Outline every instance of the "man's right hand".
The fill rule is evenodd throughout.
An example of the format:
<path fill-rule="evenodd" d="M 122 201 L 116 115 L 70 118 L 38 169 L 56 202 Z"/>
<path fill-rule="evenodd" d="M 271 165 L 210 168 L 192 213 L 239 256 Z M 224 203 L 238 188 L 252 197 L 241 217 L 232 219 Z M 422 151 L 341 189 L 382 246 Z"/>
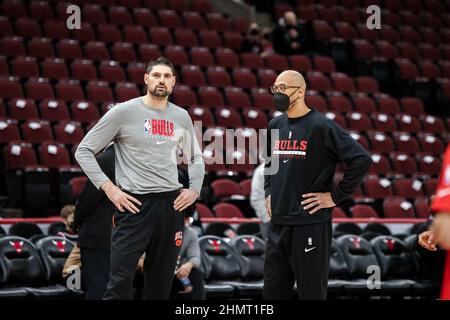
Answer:
<path fill-rule="evenodd" d="M 424 248 L 431 251 L 435 251 L 438 249 L 436 248 L 437 242 L 433 235 L 431 231 L 425 231 L 418 235 L 418 243 Z"/>
<path fill-rule="evenodd" d="M 133 204 L 141 205 L 141 202 L 135 198 L 119 189 L 119 188 L 110 181 L 108 181 L 101 186 L 107 196 L 113 203 L 120 212 L 124 212 L 127 210 L 132 213 L 138 213 L 139 209 Z"/>
<path fill-rule="evenodd" d="M 269 195 L 270 196 L 266 197 L 265 202 L 265 206 L 267 214 L 269 219 L 271 219 L 272 215 L 271 206 L 271 196 Z"/>

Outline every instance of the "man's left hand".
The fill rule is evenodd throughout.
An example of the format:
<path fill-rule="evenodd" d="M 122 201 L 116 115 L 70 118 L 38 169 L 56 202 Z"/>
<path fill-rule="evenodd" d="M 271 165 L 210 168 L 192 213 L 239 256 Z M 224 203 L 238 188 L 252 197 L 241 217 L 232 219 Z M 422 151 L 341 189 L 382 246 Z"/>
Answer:
<path fill-rule="evenodd" d="M 300 203 L 304 206 L 303 208 L 304 210 L 308 210 L 311 208 L 315 208 L 308 212 L 311 214 L 313 214 L 322 209 L 327 208 L 335 207 L 336 205 L 333 201 L 331 197 L 331 193 L 327 192 L 328 193 L 313 193 L 303 194 L 302 197 L 307 199 L 304 200 Z"/>
<path fill-rule="evenodd" d="M 199 195 L 195 190 L 189 189 L 182 189 L 180 195 L 176 198 L 174 202 L 174 206 L 175 210 L 179 211 L 183 211 L 184 210 L 195 202 Z"/>
<path fill-rule="evenodd" d="M 434 236 L 440 247 L 446 250 L 450 250 L 450 213 L 444 212 L 442 213 L 436 214 L 431 227 L 431 230 Z"/>

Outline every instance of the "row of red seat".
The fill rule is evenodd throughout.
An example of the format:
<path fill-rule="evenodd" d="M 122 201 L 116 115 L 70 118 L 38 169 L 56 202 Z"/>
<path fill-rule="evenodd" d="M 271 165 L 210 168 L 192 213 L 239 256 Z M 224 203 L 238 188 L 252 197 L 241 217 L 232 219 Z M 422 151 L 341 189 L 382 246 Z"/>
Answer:
<path fill-rule="evenodd" d="M 380 178 L 374 175 L 367 175 L 361 186 L 359 186 L 352 196 L 359 197 L 363 196 L 375 199 L 383 199 L 392 196 L 400 196 L 406 198 L 416 198 L 426 195 L 430 196 L 434 194 L 437 187 L 438 179 L 432 178 L 428 179 L 410 178 L 394 178 L 390 179 L 384 178 Z M 210 184 L 213 192 L 213 196 L 216 201 L 223 199 L 229 198 L 235 195 L 240 195 L 249 198 L 251 190 L 251 179 L 244 179 L 238 183 L 233 180 L 225 178 L 218 178 Z M 342 178 L 342 174 L 338 174 L 335 178 L 336 184 Z"/>
<path fill-rule="evenodd" d="M 74 3 L 81 6 L 83 16 L 91 22 L 97 23 L 106 21 L 106 17 L 105 12 L 108 12 L 109 20 L 113 22 L 121 19 L 128 23 L 130 10 L 133 16 L 138 20 L 133 23 L 138 23 L 148 19 L 148 15 L 143 16 L 143 12 L 149 12 L 153 14 L 152 10 L 156 12 L 162 10 L 173 10 L 181 13 L 190 12 L 208 16 L 213 12 L 211 4 L 208 0 L 195 0 L 191 1 L 177 0 L 99 0 L 94 1 L 86 0 L 76 0 L 68 2 L 54 1 L 55 0 L 45 1 L 33 2 L 28 5 L 22 1 L 16 0 L 9 0 L 2 3 L 1 10 L 2 14 L 15 18 L 26 17 L 30 17 L 39 20 L 50 20 L 55 18 L 66 21 L 67 15 L 67 7 Z M 121 20 L 118 24 L 124 24 Z M 147 24 L 142 25 L 149 26 Z"/>
<path fill-rule="evenodd" d="M 7 33 L 9 38 L 16 35 L 20 38 L 33 38 L 58 39 L 62 40 L 71 38 L 75 41 L 83 42 L 98 41 L 110 44 L 121 42 L 136 44 L 149 42 L 158 45 L 170 45 L 175 44 L 190 47 L 195 47 L 202 46 L 210 48 L 230 47 L 235 50 L 239 51 L 244 38 L 240 33 L 233 31 L 225 31 L 223 34 L 211 29 L 204 29 L 197 31 L 190 29 L 180 27 L 171 32 L 169 28 L 154 26 L 147 30 L 146 27 L 136 26 L 127 26 L 120 28 L 114 25 L 106 24 L 101 24 L 95 27 L 88 23 L 83 23 L 80 29 L 71 30 L 71 34 L 66 31 L 59 31 L 59 28 L 67 26 L 62 22 L 53 21 L 53 24 L 47 23 L 55 30 L 48 30 L 43 33 L 28 26 L 23 31 L 15 33 L 12 31 Z M 0 25 L 6 25 L 5 28 L 8 28 L 5 18 L 0 18 Z"/>
<path fill-rule="evenodd" d="M 446 6 L 441 0 L 399 0 L 393 1 L 371 0 L 324 0 L 320 1 L 310 0 L 296 0 L 294 7 L 299 9 L 301 15 L 301 8 L 311 7 L 319 16 L 317 18 L 336 20 L 331 18 L 327 18 L 326 12 L 333 17 L 340 14 L 343 21 L 356 22 L 360 15 L 365 16 L 367 7 L 371 5 L 377 5 L 383 8 L 383 13 L 387 10 L 386 16 L 390 16 L 390 13 L 396 14 L 405 11 L 423 16 L 424 12 L 437 16 L 441 15 L 442 22 L 446 25 L 450 27 L 450 15 L 442 15 L 446 10 Z M 276 16 L 281 17 L 285 12 L 294 8 L 286 4 L 276 4 L 274 8 Z M 386 23 L 392 24 L 391 19 L 386 18 Z M 254 5 L 254 1 L 246 0 L 246 1 Z M 338 12 L 332 13 L 330 9 Z"/>
<path fill-rule="evenodd" d="M 388 176 L 393 175 L 415 176 L 420 175 L 432 176 L 437 177 L 440 171 L 441 161 L 439 157 L 430 153 L 420 152 L 416 152 L 414 156 L 408 154 L 404 152 L 393 152 L 389 153 L 389 157 L 383 153 L 372 152 L 372 158 L 374 163 L 370 169 L 371 173 Z M 219 150 L 213 150 L 207 147 L 203 153 L 208 171 L 228 171 L 246 172 L 251 175 L 257 161 L 256 157 L 251 151 L 241 150 L 227 150 L 221 160 L 225 162 L 227 158 L 232 159 L 233 163 L 224 164 L 214 163 L 219 157 L 215 152 L 224 152 Z M 30 142 L 20 141 L 12 141 L 7 144 L 3 150 L 6 168 L 22 168 L 30 165 L 34 165 L 38 164 L 37 156 Z M 55 141 L 44 141 L 39 144 L 39 152 L 40 164 L 50 167 L 56 167 L 76 164 L 72 156 L 75 146 L 69 151 L 63 143 Z M 60 130 L 66 130 L 68 125 L 59 127 Z M 55 159 L 50 161 L 44 159 Z M 78 139 L 73 139 L 71 142 Z"/>
<path fill-rule="evenodd" d="M 388 218 L 428 218 L 430 214 L 430 208 L 428 200 L 424 197 L 418 198 L 413 202 L 408 201 L 406 198 L 395 196 L 384 198 L 382 206 L 383 212 L 377 212 L 372 206 L 361 204 L 356 204 L 349 209 L 349 214 L 345 213 L 342 209 L 338 207 L 334 208 L 332 212 L 333 218 Z M 223 202 L 217 204 L 211 209 L 207 206 L 201 203 L 197 203 L 196 207 L 201 219 L 202 218 L 244 218 L 244 215 L 238 207 L 230 203 Z"/>

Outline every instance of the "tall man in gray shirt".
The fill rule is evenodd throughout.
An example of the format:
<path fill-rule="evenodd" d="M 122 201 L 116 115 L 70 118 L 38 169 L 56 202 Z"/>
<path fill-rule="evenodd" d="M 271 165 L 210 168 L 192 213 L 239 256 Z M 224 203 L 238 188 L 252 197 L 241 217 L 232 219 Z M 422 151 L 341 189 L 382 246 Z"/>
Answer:
<path fill-rule="evenodd" d="M 132 283 L 138 261 L 145 251 L 146 257 L 144 264 L 144 299 L 169 299 L 174 272 L 183 236 L 183 216 L 180 212 L 193 203 L 199 195 L 204 177 L 204 162 L 188 112 L 167 101 L 175 84 L 174 67 L 167 59 L 161 57 L 149 63 L 144 78 L 147 88 L 147 95 L 118 104 L 107 112 L 88 133 L 78 147 L 75 156 L 82 169 L 97 188 L 102 189 L 116 207 L 112 222 L 111 267 L 110 279 L 104 299 L 132 299 Z M 110 181 L 100 168 L 94 156 L 111 141 L 115 142 L 115 164 L 116 182 Z M 188 189 L 181 189 L 182 185 L 178 182 L 177 159 L 177 147 L 180 147 L 187 159 L 190 180 Z"/>

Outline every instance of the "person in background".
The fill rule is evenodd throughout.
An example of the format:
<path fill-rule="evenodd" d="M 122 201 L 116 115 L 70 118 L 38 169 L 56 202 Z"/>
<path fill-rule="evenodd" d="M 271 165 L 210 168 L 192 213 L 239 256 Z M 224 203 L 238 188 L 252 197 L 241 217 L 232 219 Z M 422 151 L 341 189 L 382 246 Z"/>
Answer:
<path fill-rule="evenodd" d="M 274 29 L 273 34 L 274 48 L 277 53 L 285 55 L 304 54 L 310 50 L 310 37 L 309 26 L 300 24 L 295 13 L 292 11 L 287 11 L 279 22 L 278 26 Z"/>
<path fill-rule="evenodd" d="M 173 282 L 171 299 L 176 299 L 180 297 L 179 292 L 183 292 L 189 296 L 186 297 L 195 300 L 205 300 L 204 280 L 203 273 L 201 270 L 201 253 L 198 239 L 196 231 L 190 226 L 191 222 L 191 216 L 186 214 L 185 219 L 184 237 L 182 246 L 180 251 L 179 262 L 175 272 L 175 278 Z"/>
<path fill-rule="evenodd" d="M 60 215 L 63 220 L 63 222 L 65 225 L 65 230 L 63 231 L 58 232 L 56 235 L 67 239 L 76 242 L 78 237 L 76 233 L 73 229 L 74 216 L 75 212 L 75 206 L 73 205 L 65 205 L 61 210 Z"/>
<path fill-rule="evenodd" d="M 259 166 L 255 170 L 253 174 L 251 186 L 250 202 L 257 216 L 257 217 L 261 219 L 261 231 L 264 241 L 267 237 L 267 232 L 269 224 L 269 217 L 265 205 L 264 177 L 264 168 L 265 164 L 264 159 Z"/>
<path fill-rule="evenodd" d="M 88 180 L 78 199 L 75 212 L 74 227 L 79 233 L 77 244 L 80 249 L 81 259 L 81 273 L 82 285 L 85 295 L 85 300 L 101 300 L 105 293 L 109 278 L 110 266 L 110 259 L 112 218 L 114 211 L 114 205 L 108 198 L 103 191 L 97 189 L 92 182 Z M 103 152 L 99 153 L 96 157 L 100 167 L 111 181 L 115 181 L 115 173 L 114 169 L 115 163 L 115 154 L 114 145 L 110 144 Z"/>

